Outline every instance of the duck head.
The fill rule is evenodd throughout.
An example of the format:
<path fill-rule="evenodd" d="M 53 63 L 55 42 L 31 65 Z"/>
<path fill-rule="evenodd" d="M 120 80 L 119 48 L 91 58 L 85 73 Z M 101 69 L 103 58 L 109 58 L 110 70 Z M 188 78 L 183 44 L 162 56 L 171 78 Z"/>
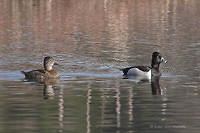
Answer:
<path fill-rule="evenodd" d="M 44 58 L 44 60 L 43 65 L 45 70 L 48 71 L 52 70 L 53 69 L 53 65 L 57 65 L 59 64 L 55 63 L 55 61 L 53 57 L 48 57 L 50 56 Z"/>
<path fill-rule="evenodd" d="M 160 63 L 167 63 L 167 59 L 166 61 L 159 52 L 153 52 L 152 57 L 152 62 L 151 67 L 157 70 L 159 70 L 159 67 Z"/>

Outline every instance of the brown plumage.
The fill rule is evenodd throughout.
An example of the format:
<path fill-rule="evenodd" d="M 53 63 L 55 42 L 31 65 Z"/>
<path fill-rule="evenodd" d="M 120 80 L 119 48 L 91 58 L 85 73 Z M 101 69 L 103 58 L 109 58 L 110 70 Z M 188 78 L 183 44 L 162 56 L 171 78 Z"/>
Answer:
<path fill-rule="evenodd" d="M 33 71 L 24 72 L 26 71 L 21 71 L 21 73 L 25 75 L 25 79 L 27 79 L 33 81 L 41 81 L 41 82 L 47 79 L 56 79 L 60 77 L 59 73 L 54 69 L 53 70 L 53 65 L 56 64 L 54 59 L 52 58 L 54 57 L 45 57 L 44 60 L 43 64 L 44 68 L 45 69 L 31 70 Z"/>

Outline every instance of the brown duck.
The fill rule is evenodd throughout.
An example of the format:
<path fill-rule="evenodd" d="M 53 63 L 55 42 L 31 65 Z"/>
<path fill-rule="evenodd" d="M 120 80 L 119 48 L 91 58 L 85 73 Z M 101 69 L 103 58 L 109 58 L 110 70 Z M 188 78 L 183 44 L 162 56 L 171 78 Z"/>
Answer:
<path fill-rule="evenodd" d="M 25 79 L 27 79 L 33 81 L 42 81 L 50 79 L 58 79 L 60 76 L 58 72 L 54 69 L 53 70 L 53 65 L 57 65 L 57 63 L 55 63 L 55 61 L 53 57 L 48 57 L 50 56 L 46 57 L 45 56 L 43 63 L 43 65 L 44 69 L 32 70 L 33 71 L 24 72 L 26 71 L 21 71 L 21 73 L 25 75 Z"/>

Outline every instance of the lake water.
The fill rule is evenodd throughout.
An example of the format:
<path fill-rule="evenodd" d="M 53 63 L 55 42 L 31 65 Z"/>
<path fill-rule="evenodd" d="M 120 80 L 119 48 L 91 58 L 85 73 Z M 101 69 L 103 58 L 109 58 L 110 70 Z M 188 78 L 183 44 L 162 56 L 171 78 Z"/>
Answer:
<path fill-rule="evenodd" d="M 200 80 L 200 21 L 199 17 L 200 11 L 200 0 L 194 0 L 84 0 L 15 0 L 11 1 L 5 0 L 0 0 L 0 37 L 0 132 L 5 133 L 9 133 L 13 132 L 18 133 L 64 133 L 68 132 L 73 133 L 104 133 L 169 132 L 200 132 Z M 169 63 L 161 65 L 162 75 L 156 82 L 142 82 L 130 79 L 123 79 L 122 73 L 119 69 L 134 65 L 150 65 L 151 61 L 151 55 L 153 51 L 160 51 Z M 55 67 L 60 72 L 61 76 L 60 81 L 53 85 L 30 82 L 25 81 L 23 75 L 19 72 L 22 70 L 30 70 L 42 67 L 42 61 L 45 56 L 53 56 L 59 65 Z"/>

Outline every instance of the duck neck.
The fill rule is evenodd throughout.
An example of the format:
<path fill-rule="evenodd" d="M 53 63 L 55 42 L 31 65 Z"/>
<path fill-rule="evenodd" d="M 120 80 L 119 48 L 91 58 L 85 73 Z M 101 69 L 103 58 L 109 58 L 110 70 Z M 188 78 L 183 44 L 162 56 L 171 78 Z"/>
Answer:
<path fill-rule="evenodd" d="M 158 71 L 159 71 L 159 64 L 154 64 L 152 63 L 151 67 Z"/>
<path fill-rule="evenodd" d="M 44 63 L 44 67 L 45 71 L 49 71 L 52 70 L 52 66 L 45 64 Z"/>

